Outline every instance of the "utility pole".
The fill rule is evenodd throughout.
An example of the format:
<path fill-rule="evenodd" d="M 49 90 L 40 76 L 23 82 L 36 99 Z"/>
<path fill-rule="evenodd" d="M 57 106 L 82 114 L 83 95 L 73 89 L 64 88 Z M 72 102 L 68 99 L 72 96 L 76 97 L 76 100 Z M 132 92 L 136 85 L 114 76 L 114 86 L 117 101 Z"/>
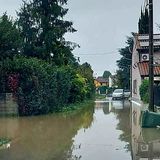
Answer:
<path fill-rule="evenodd" d="M 153 0 L 149 0 L 149 107 L 150 111 L 153 111 L 154 113 L 154 91 L 153 87 L 154 83 L 154 77 L 153 62 L 153 51 L 154 53 L 153 44 Z"/>

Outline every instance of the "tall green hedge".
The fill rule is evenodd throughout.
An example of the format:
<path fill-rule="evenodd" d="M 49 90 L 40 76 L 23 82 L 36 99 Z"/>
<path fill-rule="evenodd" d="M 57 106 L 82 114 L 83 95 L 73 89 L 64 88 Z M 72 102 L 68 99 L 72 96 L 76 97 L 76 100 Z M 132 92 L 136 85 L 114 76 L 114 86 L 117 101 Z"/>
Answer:
<path fill-rule="evenodd" d="M 77 74 L 76 70 L 68 66 L 58 68 L 58 67 L 52 65 L 47 62 L 34 58 L 28 58 L 21 56 L 15 56 L 12 60 L 6 59 L 1 66 L 1 71 L 3 70 L 4 75 L 1 77 L 5 77 L 5 92 L 13 92 L 17 101 L 19 105 L 19 115 L 34 115 L 45 114 L 50 112 L 61 111 L 63 107 L 69 104 L 82 101 L 87 97 L 89 91 L 86 84 L 86 79 L 79 74 Z M 1 82 L 3 78 L 1 78 L 0 82 Z"/>

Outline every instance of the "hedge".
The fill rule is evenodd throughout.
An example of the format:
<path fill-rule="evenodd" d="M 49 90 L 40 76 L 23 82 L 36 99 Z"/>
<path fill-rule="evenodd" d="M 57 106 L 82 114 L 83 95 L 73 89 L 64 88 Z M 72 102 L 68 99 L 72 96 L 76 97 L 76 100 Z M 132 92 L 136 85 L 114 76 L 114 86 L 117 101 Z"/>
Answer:
<path fill-rule="evenodd" d="M 87 87 L 86 83 L 86 79 L 79 74 L 77 74 L 76 70 L 69 66 L 61 67 L 59 68 L 39 59 L 35 58 L 27 58 L 23 56 L 17 56 L 12 59 L 7 59 L 2 63 L 1 61 L 0 63 L 2 75 L 0 81 L 3 87 L 0 88 L 1 92 L 3 91 L 3 88 L 5 88 L 5 92 L 10 92 L 14 93 L 14 95 L 18 103 L 19 107 L 19 114 L 27 116 L 30 115 L 34 115 L 45 114 L 60 111 L 64 108 L 63 107 L 69 104 L 82 101 L 87 98 L 87 95 L 90 95 L 90 91 Z M 5 78 L 5 87 L 3 82 Z"/>

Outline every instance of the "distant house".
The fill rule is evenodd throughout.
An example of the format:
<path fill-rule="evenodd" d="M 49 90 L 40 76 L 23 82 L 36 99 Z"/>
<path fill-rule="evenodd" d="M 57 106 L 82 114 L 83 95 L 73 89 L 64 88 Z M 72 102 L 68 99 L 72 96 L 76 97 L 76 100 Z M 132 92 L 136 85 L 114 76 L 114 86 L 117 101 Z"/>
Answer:
<path fill-rule="evenodd" d="M 109 81 L 105 78 L 101 77 L 97 77 L 96 79 L 95 77 L 94 83 L 96 87 L 97 88 L 103 86 L 109 86 Z"/>
<path fill-rule="evenodd" d="M 143 79 L 147 79 L 149 76 L 149 35 L 143 34 L 136 34 L 138 33 L 134 34 L 134 43 L 132 55 L 132 98 L 134 98 L 140 100 L 139 88 L 141 84 Z M 154 82 L 156 83 L 160 83 L 160 44 L 160 34 L 154 34 L 154 55 Z"/>

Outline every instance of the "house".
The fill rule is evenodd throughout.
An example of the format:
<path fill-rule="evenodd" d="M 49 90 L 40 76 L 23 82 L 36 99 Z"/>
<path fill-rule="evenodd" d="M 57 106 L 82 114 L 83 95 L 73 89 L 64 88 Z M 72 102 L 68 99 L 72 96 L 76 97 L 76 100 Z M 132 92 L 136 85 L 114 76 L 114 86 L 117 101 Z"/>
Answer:
<path fill-rule="evenodd" d="M 135 99 L 140 100 L 139 88 L 142 82 L 142 80 L 150 78 L 149 77 L 149 35 L 145 34 L 139 34 L 135 33 L 134 36 L 134 43 L 132 55 L 132 94 L 132 98 Z M 154 61 L 154 82 L 156 83 L 160 83 L 160 34 L 155 34 L 153 35 L 154 49 L 153 57 Z"/>
<path fill-rule="evenodd" d="M 109 84 L 108 80 L 105 78 L 101 77 L 97 77 L 94 81 L 94 83 L 96 87 L 97 88 L 103 86 L 108 86 Z"/>
<path fill-rule="evenodd" d="M 102 77 L 98 77 L 94 79 L 94 83 L 96 88 L 96 92 L 100 94 L 106 94 L 107 89 L 109 85 L 109 83 L 108 79 Z"/>

